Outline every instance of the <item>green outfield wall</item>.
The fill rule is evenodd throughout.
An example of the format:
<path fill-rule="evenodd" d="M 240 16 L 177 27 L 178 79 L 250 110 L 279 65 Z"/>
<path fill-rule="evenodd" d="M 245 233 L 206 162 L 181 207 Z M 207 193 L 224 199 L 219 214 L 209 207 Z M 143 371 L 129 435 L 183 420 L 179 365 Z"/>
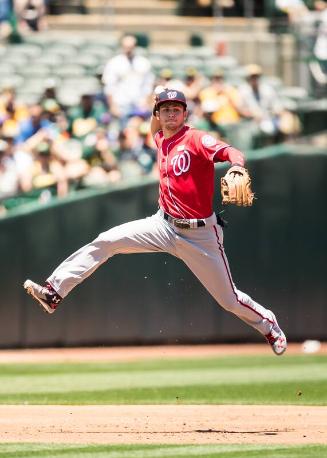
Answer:
<path fill-rule="evenodd" d="M 157 181 L 146 177 L 144 180 L 99 191 L 88 190 L 41 207 L 36 204 L 20 209 L 0 220 L 0 252 L 1 256 L 0 295 L 1 324 L 0 329 L 0 347 L 58 346 L 112 344 L 125 344 L 242 341 L 263 341 L 259 335 L 236 318 L 221 309 L 182 262 L 165 254 L 140 254 L 115 256 L 104 265 L 90 278 L 72 292 L 54 316 L 46 316 L 23 291 L 22 284 L 27 277 L 42 282 L 61 260 L 108 228 L 155 212 L 157 207 Z M 275 311 L 290 340 L 327 339 L 326 259 L 327 247 L 327 150 L 300 145 L 283 145 L 248 153 L 248 164 L 257 198 L 252 208 L 227 208 L 225 216 L 230 223 L 225 231 L 225 246 L 235 283 L 239 288 Z M 227 166 L 218 165 L 217 170 L 217 185 Z M 216 204 L 220 201 L 218 186 Z"/>

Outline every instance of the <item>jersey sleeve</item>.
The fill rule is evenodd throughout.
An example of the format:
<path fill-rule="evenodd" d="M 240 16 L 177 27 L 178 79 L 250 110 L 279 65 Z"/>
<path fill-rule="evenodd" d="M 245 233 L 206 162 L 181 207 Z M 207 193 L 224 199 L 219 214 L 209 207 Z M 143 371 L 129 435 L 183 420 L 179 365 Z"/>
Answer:
<path fill-rule="evenodd" d="M 195 139 L 197 148 L 199 152 L 203 154 L 209 161 L 214 162 L 221 162 L 228 161 L 234 164 L 243 166 L 245 161 L 243 153 L 230 145 L 217 139 L 211 135 L 204 132 L 198 131 Z"/>

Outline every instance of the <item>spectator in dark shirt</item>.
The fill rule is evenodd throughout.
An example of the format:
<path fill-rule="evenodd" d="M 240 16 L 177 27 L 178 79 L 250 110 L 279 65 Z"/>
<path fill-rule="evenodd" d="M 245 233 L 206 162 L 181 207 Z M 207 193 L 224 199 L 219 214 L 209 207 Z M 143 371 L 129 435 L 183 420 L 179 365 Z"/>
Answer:
<path fill-rule="evenodd" d="M 85 94 L 81 96 L 80 104 L 77 106 L 72 108 L 68 113 L 69 127 L 69 131 L 73 137 L 82 139 L 97 127 L 97 126 L 102 125 L 102 121 L 105 121 L 106 108 L 100 101 L 94 101 L 92 94 Z"/>

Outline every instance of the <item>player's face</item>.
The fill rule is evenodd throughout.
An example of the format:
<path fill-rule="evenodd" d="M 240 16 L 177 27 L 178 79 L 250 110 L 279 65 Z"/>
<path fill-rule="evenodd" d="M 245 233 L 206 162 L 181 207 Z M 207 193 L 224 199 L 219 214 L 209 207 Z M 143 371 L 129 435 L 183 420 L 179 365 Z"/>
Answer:
<path fill-rule="evenodd" d="M 173 102 L 164 103 L 160 106 L 159 115 L 159 120 L 161 124 L 162 129 L 170 132 L 174 132 L 179 130 L 183 126 L 187 116 L 187 112 L 182 104 Z"/>

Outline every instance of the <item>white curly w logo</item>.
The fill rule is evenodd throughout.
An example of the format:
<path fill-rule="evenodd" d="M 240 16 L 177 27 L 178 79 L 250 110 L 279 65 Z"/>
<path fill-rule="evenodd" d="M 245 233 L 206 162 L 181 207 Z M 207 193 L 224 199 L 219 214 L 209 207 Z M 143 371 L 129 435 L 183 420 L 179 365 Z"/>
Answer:
<path fill-rule="evenodd" d="M 173 168 L 174 173 L 176 176 L 180 176 L 181 174 L 186 172 L 189 170 L 191 161 L 190 155 L 188 151 L 184 150 L 182 153 L 175 156 L 171 159 L 171 163 Z"/>

